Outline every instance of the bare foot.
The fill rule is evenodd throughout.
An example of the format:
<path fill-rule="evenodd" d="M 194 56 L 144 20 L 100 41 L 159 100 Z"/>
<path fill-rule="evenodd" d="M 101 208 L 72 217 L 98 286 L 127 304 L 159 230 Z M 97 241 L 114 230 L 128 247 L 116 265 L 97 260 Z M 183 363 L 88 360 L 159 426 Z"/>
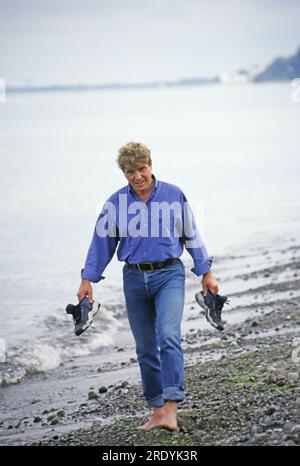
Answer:
<path fill-rule="evenodd" d="M 153 413 L 148 422 L 147 422 L 143 425 L 137 428 L 140 430 L 146 431 L 158 427 L 160 422 L 163 418 L 164 414 L 164 408 L 163 406 L 161 407 L 153 408 Z"/>
<path fill-rule="evenodd" d="M 158 427 L 163 428 L 174 431 L 178 429 L 177 418 L 177 403 L 178 402 L 169 400 L 165 403 L 164 408 L 164 414 L 159 423 Z"/>
<path fill-rule="evenodd" d="M 178 429 L 177 420 L 177 401 L 167 401 L 163 407 L 153 408 L 153 413 L 149 421 L 142 426 L 137 429 L 145 431 L 156 428 L 163 428 L 174 431 Z"/>

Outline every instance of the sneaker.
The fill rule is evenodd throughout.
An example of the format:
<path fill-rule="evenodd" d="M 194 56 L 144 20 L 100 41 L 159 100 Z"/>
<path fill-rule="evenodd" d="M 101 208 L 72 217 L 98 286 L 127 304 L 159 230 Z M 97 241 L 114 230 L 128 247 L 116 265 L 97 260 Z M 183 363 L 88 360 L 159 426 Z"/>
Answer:
<path fill-rule="evenodd" d="M 224 323 L 221 318 L 221 313 L 224 303 L 229 304 L 229 300 L 226 296 L 222 296 L 218 294 L 213 294 L 209 289 L 205 297 L 203 296 L 203 292 L 201 291 L 195 294 L 195 298 L 197 302 L 205 311 L 205 315 L 208 322 L 217 329 L 221 331 L 224 330 Z"/>
<path fill-rule="evenodd" d="M 72 315 L 74 320 L 75 328 L 75 335 L 78 336 L 82 334 L 85 330 L 89 328 L 93 321 L 93 317 L 95 316 L 98 311 L 100 307 L 100 303 L 96 303 L 95 301 L 91 304 L 89 302 L 87 297 L 84 297 L 77 305 L 69 304 L 67 305 L 66 310 L 67 313 Z"/>

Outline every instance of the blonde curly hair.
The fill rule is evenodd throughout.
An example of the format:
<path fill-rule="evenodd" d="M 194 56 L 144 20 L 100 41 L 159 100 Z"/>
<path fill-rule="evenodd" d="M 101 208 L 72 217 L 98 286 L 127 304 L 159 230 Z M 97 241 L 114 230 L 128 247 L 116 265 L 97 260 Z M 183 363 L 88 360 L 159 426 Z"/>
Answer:
<path fill-rule="evenodd" d="M 130 142 L 120 148 L 118 152 L 118 156 L 117 161 L 119 167 L 123 172 L 130 166 L 134 166 L 139 163 L 145 163 L 148 165 L 152 165 L 151 155 L 151 151 L 147 146 L 142 143 L 136 142 Z"/>

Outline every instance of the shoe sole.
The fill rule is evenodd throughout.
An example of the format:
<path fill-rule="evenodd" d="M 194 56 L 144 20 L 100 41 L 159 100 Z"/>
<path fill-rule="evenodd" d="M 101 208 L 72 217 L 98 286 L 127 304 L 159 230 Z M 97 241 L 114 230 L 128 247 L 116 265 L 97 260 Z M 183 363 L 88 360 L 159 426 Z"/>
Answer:
<path fill-rule="evenodd" d="M 224 327 L 222 327 L 222 328 L 215 323 L 212 319 L 209 313 L 209 307 L 205 304 L 203 296 L 201 292 L 199 292 L 195 294 L 195 298 L 200 307 L 204 309 L 205 313 L 206 320 L 215 328 L 220 331 L 224 330 Z"/>
<path fill-rule="evenodd" d="M 86 330 L 90 327 L 93 321 L 94 316 L 96 315 L 99 310 L 101 304 L 99 303 L 98 303 L 95 305 L 94 304 L 91 310 L 88 314 L 88 319 L 86 323 L 82 328 L 80 332 L 81 333 L 75 334 L 78 336 L 80 335 Z M 95 307 L 95 310 L 94 308 Z"/>

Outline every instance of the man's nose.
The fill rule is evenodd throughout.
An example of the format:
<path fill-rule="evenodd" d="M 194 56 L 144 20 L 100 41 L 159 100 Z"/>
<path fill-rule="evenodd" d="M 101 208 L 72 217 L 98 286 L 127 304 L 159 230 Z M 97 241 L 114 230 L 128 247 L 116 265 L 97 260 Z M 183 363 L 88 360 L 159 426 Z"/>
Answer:
<path fill-rule="evenodd" d="M 141 180 L 142 178 L 142 177 L 141 173 L 137 172 L 136 174 L 135 172 L 135 179 L 137 180 Z"/>

